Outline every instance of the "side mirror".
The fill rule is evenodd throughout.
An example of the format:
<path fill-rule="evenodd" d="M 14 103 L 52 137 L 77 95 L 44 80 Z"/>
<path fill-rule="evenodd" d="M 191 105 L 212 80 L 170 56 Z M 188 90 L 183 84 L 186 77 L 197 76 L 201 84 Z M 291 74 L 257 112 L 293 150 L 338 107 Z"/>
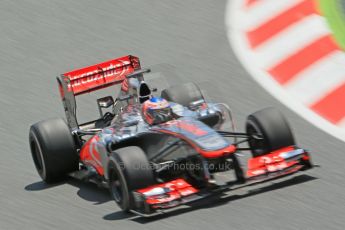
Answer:
<path fill-rule="evenodd" d="M 101 98 L 97 99 L 97 102 L 99 110 L 100 116 L 103 117 L 103 113 L 102 108 L 108 108 L 113 105 L 114 105 L 114 101 L 112 97 L 113 96 L 108 96 Z"/>
<path fill-rule="evenodd" d="M 201 105 L 205 103 L 206 102 L 202 99 L 201 99 L 197 101 L 195 101 L 190 103 L 189 107 L 191 110 L 195 110 L 199 108 Z"/>
<path fill-rule="evenodd" d="M 139 102 L 142 103 L 149 99 L 150 99 L 151 94 L 151 90 L 147 83 L 146 84 L 143 80 L 140 84 L 139 89 Z"/>

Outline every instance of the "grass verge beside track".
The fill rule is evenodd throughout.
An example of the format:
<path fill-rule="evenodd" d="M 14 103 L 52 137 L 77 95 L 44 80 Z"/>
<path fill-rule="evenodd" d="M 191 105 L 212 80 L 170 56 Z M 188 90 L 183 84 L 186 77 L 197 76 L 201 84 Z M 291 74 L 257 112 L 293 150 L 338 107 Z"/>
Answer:
<path fill-rule="evenodd" d="M 334 37 L 339 46 L 344 50 L 345 50 L 345 15 L 342 10 L 341 1 L 342 0 L 317 0 L 321 13 L 326 19 L 334 35 Z"/>

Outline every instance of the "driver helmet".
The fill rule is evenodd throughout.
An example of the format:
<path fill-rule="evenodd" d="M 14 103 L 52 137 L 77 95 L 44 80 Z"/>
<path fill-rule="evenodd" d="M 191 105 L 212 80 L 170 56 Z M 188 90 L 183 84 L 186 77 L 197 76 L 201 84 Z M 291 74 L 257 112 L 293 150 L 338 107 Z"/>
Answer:
<path fill-rule="evenodd" d="M 158 97 L 153 97 L 143 103 L 142 110 L 143 116 L 146 122 L 151 125 L 161 124 L 170 120 L 173 118 L 172 114 L 172 110 L 169 102 L 166 100 L 162 98 Z"/>

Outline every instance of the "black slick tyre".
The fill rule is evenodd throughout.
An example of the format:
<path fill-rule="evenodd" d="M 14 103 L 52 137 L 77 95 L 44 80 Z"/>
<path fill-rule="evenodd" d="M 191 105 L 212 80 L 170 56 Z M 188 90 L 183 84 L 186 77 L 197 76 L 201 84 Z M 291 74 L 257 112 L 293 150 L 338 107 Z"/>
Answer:
<path fill-rule="evenodd" d="M 123 147 L 125 148 L 118 149 L 111 153 L 108 164 L 109 189 L 112 197 L 118 205 L 123 211 L 127 212 L 135 207 L 134 200 L 132 194 L 133 191 L 138 189 L 147 187 L 151 185 L 155 184 L 154 174 L 146 155 L 141 148 L 135 146 Z"/>
<path fill-rule="evenodd" d="M 246 131 L 248 135 L 252 137 L 249 141 L 249 146 L 251 149 L 253 157 L 257 157 L 284 147 L 291 146 L 295 146 L 295 141 L 291 130 L 287 122 L 284 117 L 277 109 L 270 107 L 271 108 L 266 108 L 256 112 L 248 116 L 246 124 Z"/>
<path fill-rule="evenodd" d="M 169 101 L 177 103 L 187 107 L 190 106 L 191 103 L 196 101 L 203 100 L 203 96 L 200 90 L 195 83 L 185 83 L 185 84 L 177 85 L 164 90 L 161 93 L 161 97 Z"/>
<path fill-rule="evenodd" d="M 63 119 L 56 118 L 58 119 L 52 119 L 41 121 L 31 126 L 29 133 L 29 140 L 32 157 L 36 168 L 42 180 L 48 183 L 52 183 L 57 182 L 65 178 L 68 173 L 78 170 L 79 164 L 78 156 L 76 152 L 75 145 L 72 135 L 67 125 Z"/>

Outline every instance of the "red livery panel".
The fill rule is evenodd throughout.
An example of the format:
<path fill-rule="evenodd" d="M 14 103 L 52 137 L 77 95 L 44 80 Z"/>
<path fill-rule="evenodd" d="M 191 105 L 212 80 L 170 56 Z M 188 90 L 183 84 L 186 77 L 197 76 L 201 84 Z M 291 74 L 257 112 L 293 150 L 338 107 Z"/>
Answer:
<path fill-rule="evenodd" d="M 68 84 L 68 89 L 73 91 L 74 95 L 78 95 L 102 88 L 107 87 L 114 84 L 122 83 L 126 79 L 126 75 L 130 74 L 135 70 L 140 69 L 140 63 L 138 58 L 130 55 L 126 56 L 101 63 L 87 67 L 71 71 L 63 74 L 63 76 L 67 77 L 69 81 Z M 124 90 L 128 89 L 127 82 L 125 81 L 122 88 Z"/>
<path fill-rule="evenodd" d="M 171 202 L 180 200 L 181 198 L 189 196 L 198 192 L 199 190 L 195 188 L 184 180 L 182 179 L 177 179 L 169 182 L 156 185 L 142 189 L 136 191 L 141 194 L 145 197 L 145 202 L 150 205 L 154 208 L 159 208 L 170 207 L 173 205 Z M 169 203 L 171 205 L 165 205 Z"/>
<path fill-rule="evenodd" d="M 97 135 L 88 140 L 81 150 L 80 153 L 80 160 L 86 165 L 92 166 L 97 171 L 99 175 L 104 175 L 104 169 L 101 162 L 101 158 L 99 152 L 97 148 L 99 138 Z"/>
<path fill-rule="evenodd" d="M 302 149 L 296 149 L 292 146 L 290 146 L 273 152 L 262 156 L 250 158 L 248 162 L 247 178 L 251 178 L 272 173 L 281 172 L 286 171 L 286 173 L 291 173 L 300 170 L 303 166 L 299 164 L 300 158 L 306 159 L 304 158 L 309 158 L 308 154 Z"/>

